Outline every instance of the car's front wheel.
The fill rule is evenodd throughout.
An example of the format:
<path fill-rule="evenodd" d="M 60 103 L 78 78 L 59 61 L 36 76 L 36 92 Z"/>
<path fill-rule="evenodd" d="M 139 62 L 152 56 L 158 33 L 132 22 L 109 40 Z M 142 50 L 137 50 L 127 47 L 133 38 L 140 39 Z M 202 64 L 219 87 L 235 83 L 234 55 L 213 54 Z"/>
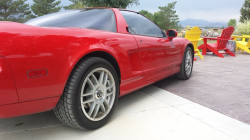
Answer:
<path fill-rule="evenodd" d="M 193 67 L 194 51 L 190 48 L 192 47 L 187 46 L 185 50 L 181 66 L 180 65 L 180 69 L 179 73 L 176 74 L 176 76 L 177 78 L 182 80 L 186 80 L 190 78 L 192 73 Z"/>
<path fill-rule="evenodd" d="M 72 127 L 82 129 L 96 129 L 102 126 L 109 120 L 113 113 L 118 99 L 119 93 L 119 83 L 118 78 L 116 72 L 111 64 L 107 61 L 101 58 L 96 57 L 92 57 L 84 60 L 78 63 L 72 72 L 69 78 L 63 94 L 58 104 L 54 109 L 54 111 L 58 119 L 64 123 Z"/>

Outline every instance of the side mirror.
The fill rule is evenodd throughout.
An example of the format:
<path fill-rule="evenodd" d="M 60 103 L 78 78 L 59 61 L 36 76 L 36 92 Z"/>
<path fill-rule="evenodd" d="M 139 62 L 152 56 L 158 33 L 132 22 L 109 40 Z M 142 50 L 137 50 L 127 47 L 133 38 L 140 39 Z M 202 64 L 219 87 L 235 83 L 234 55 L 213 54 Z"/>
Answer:
<path fill-rule="evenodd" d="M 178 34 L 177 31 L 173 30 L 168 30 L 166 34 L 168 35 L 166 36 L 170 39 L 168 40 L 171 40 L 176 37 L 177 37 Z"/>

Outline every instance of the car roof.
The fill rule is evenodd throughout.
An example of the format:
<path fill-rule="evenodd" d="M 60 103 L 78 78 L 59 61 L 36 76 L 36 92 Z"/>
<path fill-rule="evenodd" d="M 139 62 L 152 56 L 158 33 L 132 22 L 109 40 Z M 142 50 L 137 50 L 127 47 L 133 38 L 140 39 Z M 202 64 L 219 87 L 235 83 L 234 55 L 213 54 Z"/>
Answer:
<path fill-rule="evenodd" d="M 115 9 L 123 11 L 128 11 L 138 13 L 138 12 L 131 10 L 121 8 L 117 8 L 105 7 L 89 7 L 85 8 L 81 8 L 84 9 Z"/>

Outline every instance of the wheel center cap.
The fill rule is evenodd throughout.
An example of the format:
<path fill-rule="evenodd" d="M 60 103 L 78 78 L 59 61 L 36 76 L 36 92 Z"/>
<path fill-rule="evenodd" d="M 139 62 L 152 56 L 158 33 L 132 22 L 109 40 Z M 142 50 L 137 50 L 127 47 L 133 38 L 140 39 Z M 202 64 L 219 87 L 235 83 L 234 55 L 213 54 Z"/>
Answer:
<path fill-rule="evenodd" d="M 102 90 L 100 89 L 99 88 L 96 92 L 96 99 L 102 99 L 104 95 Z"/>

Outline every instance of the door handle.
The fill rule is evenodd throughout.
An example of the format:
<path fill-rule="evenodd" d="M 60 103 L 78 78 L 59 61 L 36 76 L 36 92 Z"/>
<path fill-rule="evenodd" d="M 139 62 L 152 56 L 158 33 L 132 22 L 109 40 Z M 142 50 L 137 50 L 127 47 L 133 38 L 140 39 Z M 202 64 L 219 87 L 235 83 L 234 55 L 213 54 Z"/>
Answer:
<path fill-rule="evenodd" d="M 142 40 L 140 39 L 141 44 L 142 42 Z"/>

